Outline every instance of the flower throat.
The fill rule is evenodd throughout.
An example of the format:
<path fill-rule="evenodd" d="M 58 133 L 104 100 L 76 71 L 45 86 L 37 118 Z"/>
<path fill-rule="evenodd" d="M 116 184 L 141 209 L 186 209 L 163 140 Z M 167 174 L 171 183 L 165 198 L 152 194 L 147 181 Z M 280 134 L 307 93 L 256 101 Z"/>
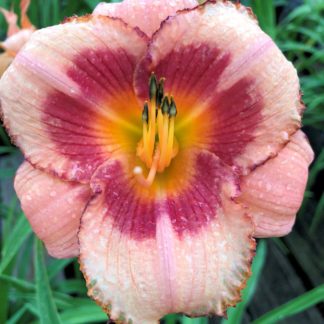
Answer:
<path fill-rule="evenodd" d="M 162 173 L 170 164 L 172 160 L 178 153 L 178 143 L 174 134 L 175 122 L 175 118 L 177 114 L 177 110 L 175 102 L 172 96 L 165 95 L 164 90 L 164 85 L 165 79 L 161 78 L 158 82 L 154 73 L 152 73 L 149 82 L 149 99 L 151 100 L 145 102 L 142 114 L 143 128 L 143 135 L 137 147 L 137 155 L 146 165 L 149 170 L 147 178 L 143 177 L 143 170 L 140 166 L 135 167 L 133 171 L 139 183 L 144 186 L 147 187 L 151 186 L 155 178 L 157 172 Z"/>

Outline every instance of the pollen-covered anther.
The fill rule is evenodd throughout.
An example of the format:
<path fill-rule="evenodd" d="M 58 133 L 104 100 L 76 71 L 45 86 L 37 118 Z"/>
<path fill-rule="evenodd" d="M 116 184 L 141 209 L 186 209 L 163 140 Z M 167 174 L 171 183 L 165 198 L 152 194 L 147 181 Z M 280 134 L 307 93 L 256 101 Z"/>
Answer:
<path fill-rule="evenodd" d="M 149 97 L 150 101 L 145 102 L 142 114 L 143 128 L 143 136 L 137 147 L 137 154 L 149 169 L 149 173 L 146 179 L 144 178 L 142 168 L 138 166 L 134 168 L 133 172 L 139 183 L 147 187 L 153 183 L 157 172 L 162 173 L 170 164 L 172 160 L 178 153 L 178 143 L 175 137 L 175 118 L 177 114 L 177 108 L 174 98 L 164 93 L 164 87 L 165 79 L 161 78 L 158 83 L 155 73 L 152 73 L 149 82 Z"/>

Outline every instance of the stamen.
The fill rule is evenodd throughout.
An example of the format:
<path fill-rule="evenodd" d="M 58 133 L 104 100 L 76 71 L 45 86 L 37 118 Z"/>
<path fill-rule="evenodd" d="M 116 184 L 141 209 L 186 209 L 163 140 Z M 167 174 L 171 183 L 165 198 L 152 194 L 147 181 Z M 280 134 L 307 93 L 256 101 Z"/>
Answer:
<path fill-rule="evenodd" d="M 148 112 L 149 110 L 148 104 L 149 103 L 145 102 L 143 111 L 142 115 L 143 125 L 143 137 L 144 155 L 144 161 L 147 163 L 149 163 L 150 159 L 150 153 L 148 149 L 148 128 L 149 114 Z"/>
<path fill-rule="evenodd" d="M 170 108 L 168 112 L 170 116 L 171 117 L 175 117 L 177 114 L 177 108 L 173 97 L 171 95 L 171 101 Z"/>
<path fill-rule="evenodd" d="M 159 109 L 158 112 L 157 120 L 158 126 L 158 131 L 159 143 L 161 143 L 161 141 L 163 133 L 163 118 L 162 109 Z M 160 149 L 162 150 L 161 147 L 160 145 Z"/>
<path fill-rule="evenodd" d="M 154 73 L 154 71 L 151 75 L 149 82 L 149 97 L 151 102 L 156 99 L 157 94 L 158 90 L 158 86 L 156 77 Z"/>
<path fill-rule="evenodd" d="M 170 121 L 167 149 L 166 156 L 167 162 L 166 160 L 166 165 L 169 166 L 172 159 L 172 155 L 174 139 L 174 127 L 175 117 L 177 114 L 177 110 L 175 102 L 173 97 L 171 97 L 171 102 L 169 111 Z"/>
<path fill-rule="evenodd" d="M 165 79 L 161 78 L 158 83 L 154 73 L 152 73 L 149 82 L 149 102 L 145 102 L 142 114 L 143 126 L 143 138 L 139 143 L 137 149 L 137 154 L 150 170 L 146 180 L 143 175 L 143 171 L 141 167 L 134 168 L 133 172 L 140 184 L 146 187 L 150 186 L 153 182 L 155 178 L 156 172 L 163 172 L 165 168 L 169 166 L 172 159 L 178 154 L 178 144 L 175 138 L 174 129 L 175 117 L 177 113 L 176 105 L 173 97 L 168 97 L 164 92 L 164 85 Z"/>
<path fill-rule="evenodd" d="M 161 107 L 163 115 L 169 114 L 168 113 L 170 108 L 170 104 L 169 99 L 167 96 L 165 96 L 162 103 L 162 107 Z"/>
<path fill-rule="evenodd" d="M 155 143 L 156 127 L 156 106 L 155 99 L 153 100 L 151 100 L 150 108 L 149 121 L 150 119 L 149 128 L 149 147 L 150 157 L 153 155 Z"/>
<path fill-rule="evenodd" d="M 157 106 L 160 107 L 162 103 L 164 96 L 164 86 L 165 78 L 161 78 L 159 82 L 158 90 L 157 95 Z"/>
<path fill-rule="evenodd" d="M 149 119 L 149 108 L 147 100 L 144 104 L 144 106 L 142 114 L 142 119 L 144 124 L 147 124 Z"/>
<path fill-rule="evenodd" d="M 172 159 L 173 142 L 174 140 L 174 117 L 171 117 L 170 120 L 169 134 L 168 135 L 167 150 L 165 156 L 166 156 L 166 160 L 165 162 L 166 166 L 169 166 Z"/>
<path fill-rule="evenodd" d="M 168 116 L 167 114 L 170 107 L 169 101 L 168 97 L 165 97 L 163 101 L 162 108 L 161 107 L 162 112 L 161 117 L 161 121 L 159 125 L 158 126 L 160 127 L 159 132 L 162 135 L 159 135 L 159 142 L 161 153 L 161 158 L 159 162 L 159 171 L 163 171 L 165 167 L 165 155 L 167 151 L 167 145 L 168 131 L 169 127 Z"/>
<path fill-rule="evenodd" d="M 163 78 L 161 78 L 159 82 L 158 90 L 157 95 L 157 115 L 158 131 L 158 135 L 160 139 L 162 136 L 163 119 L 162 112 L 162 108 L 165 104 L 165 100 L 169 98 L 165 97 L 164 96 L 164 85 L 165 79 Z"/>

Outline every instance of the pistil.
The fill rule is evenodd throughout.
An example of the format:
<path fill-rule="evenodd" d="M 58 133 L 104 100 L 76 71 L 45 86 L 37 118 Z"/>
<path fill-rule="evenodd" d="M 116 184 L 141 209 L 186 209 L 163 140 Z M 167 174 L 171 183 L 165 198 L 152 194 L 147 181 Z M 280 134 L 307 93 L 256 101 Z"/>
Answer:
<path fill-rule="evenodd" d="M 173 96 L 170 97 L 164 93 L 164 85 L 165 79 L 160 79 L 158 83 L 156 77 L 152 72 L 149 83 L 149 102 L 145 102 L 142 115 L 143 127 L 143 139 L 138 143 L 137 154 L 146 165 L 149 170 L 147 178 L 143 177 L 143 169 L 139 166 L 135 167 L 133 171 L 136 178 L 140 184 L 146 187 L 151 186 L 154 181 L 157 172 L 161 173 L 170 165 L 171 161 L 178 153 L 178 144 L 174 134 L 175 120 L 177 109 Z"/>
<path fill-rule="evenodd" d="M 150 187 L 152 184 L 155 178 L 158 166 L 158 164 L 160 157 L 160 153 L 158 148 L 155 153 L 151 167 L 149 172 L 147 178 L 144 177 L 142 168 L 139 166 L 135 167 L 133 171 L 134 174 L 137 180 L 142 186 L 146 187 Z"/>

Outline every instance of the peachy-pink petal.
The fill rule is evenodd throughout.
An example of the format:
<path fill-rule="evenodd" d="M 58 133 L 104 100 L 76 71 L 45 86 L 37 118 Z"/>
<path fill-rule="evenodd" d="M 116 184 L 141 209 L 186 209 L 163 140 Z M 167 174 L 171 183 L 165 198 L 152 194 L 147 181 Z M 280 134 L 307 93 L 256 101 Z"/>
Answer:
<path fill-rule="evenodd" d="M 239 166 L 243 173 L 247 174 L 252 169 L 274 155 L 288 142 L 290 135 L 300 128 L 302 105 L 300 101 L 300 88 L 297 73 L 292 65 L 285 57 L 270 37 L 263 32 L 251 14 L 245 7 L 230 1 L 207 1 L 206 4 L 190 10 L 184 10 L 163 22 L 160 29 L 155 33 L 149 45 L 147 54 L 137 68 L 135 76 L 135 89 L 142 103 L 146 99 L 147 93 L 147 80 L 152 70 L 158 76 L 166 79 L 164 92 L 173 96 L 179 108 L 179 121 L 176 126 L 177 133 L 196 133 L 195 144 L 212 152 L 230 165 Z"/>
<path fill-rule="evenodd" d="M 151 37 L 156 30 L 160 27 L 161 22 L 169 16 L 173 15 L 179 10 L 196 7 L 199 3 L 195 0 L 170 0 L 166 1 L 146 0 L 125 0 L 120 3 L 101 3 L 95 8 L 94 13 L 96 15 L 101 15 L 120 18 L 133 27 L 139 27 L 147 36 Z"/>
<path fill-rule="evenodd" d="M 80 219 L 82 214 L 91 195 L 90 186 L 69 182 L 65 182 L 34 168 L 28 162 L 24 162 L 20 167 L 17 172 L 15 180 L 15 189 L 20 200 L 22 209 L 24 212 L 37 236 L 43 241 L 50 255 L 57 258 L 67 258 L 77 256 L 79 252 L 78 240 L 77 236 L 80 225 Z"/>
<path fill-rule="evenodd" d="M 122 145 L 121 141 L 112 136 L 113 131 L 118 132 L 125 123 L 126 127 L 135 127 L 128 119 L 130 109 L 137 118 L 136 109 L 140 110 L 137 104 L 133 88 L 133 73 L 138 60 L 142 57 L 146 48 L 147 39 L 142 33 L 133 29 L 120 20 L 101 16 L 89 16 L 81 18 L 73 18 L 63 24 L 43 29 L 35 32 L 26 46 L 19 53 L 0 81 L 1 106 L 4 124 L 16 145 L 21 148 L 27 160 L 39 168 L 53 173 L 66 180 L 88 183 L 94 170 Z"/>
<path fill-rule="evenodd" d="M 299 131 L 292 136 L 290 141 L 279 153 L 277 157 L 271 159 L 247 176 L 242 178 L 241 185 L 242 195 L 237 199 L 248 207 L 248 211 L 251 215 L 255 224 L 255 237 L 273 237 L 286 235 L 290 232 L 295 221 L 296 214 L 301 205 L 308 177 L 308 168 L 313 159 L 314 154 L 305 135 L 302 131 Z"/>
<path fill-rule="evenodd" d="M 171 171 L 174 176 L 169 178 L 164 192 L 161 188 L 155 194 L 140 187 L 128 172 L 127 159 L 115 160 L 111 159 L 97 170 L 92 180 L 92 187 L 97 194 L 89 204 L 82 218 L 79 236 L 80 242 L 80 264 L 86 279 L 90 294 L 113 319 L 122 323 L 153 324 L 166 314 L 180 312 L 195 316 L 206 314 L 224 315 L 227 307 L 235 305 L 240 298 L 240 291 L 245 285 L 247 278 L 250 274 L 250 264 L 254 251 L 255 244 L 252 237 L 253 225 L 244 208 L 233 201 L 238 189 L 236 178 L 231 169 L 213 154 L 198 150 L 187 150 Z"/>

